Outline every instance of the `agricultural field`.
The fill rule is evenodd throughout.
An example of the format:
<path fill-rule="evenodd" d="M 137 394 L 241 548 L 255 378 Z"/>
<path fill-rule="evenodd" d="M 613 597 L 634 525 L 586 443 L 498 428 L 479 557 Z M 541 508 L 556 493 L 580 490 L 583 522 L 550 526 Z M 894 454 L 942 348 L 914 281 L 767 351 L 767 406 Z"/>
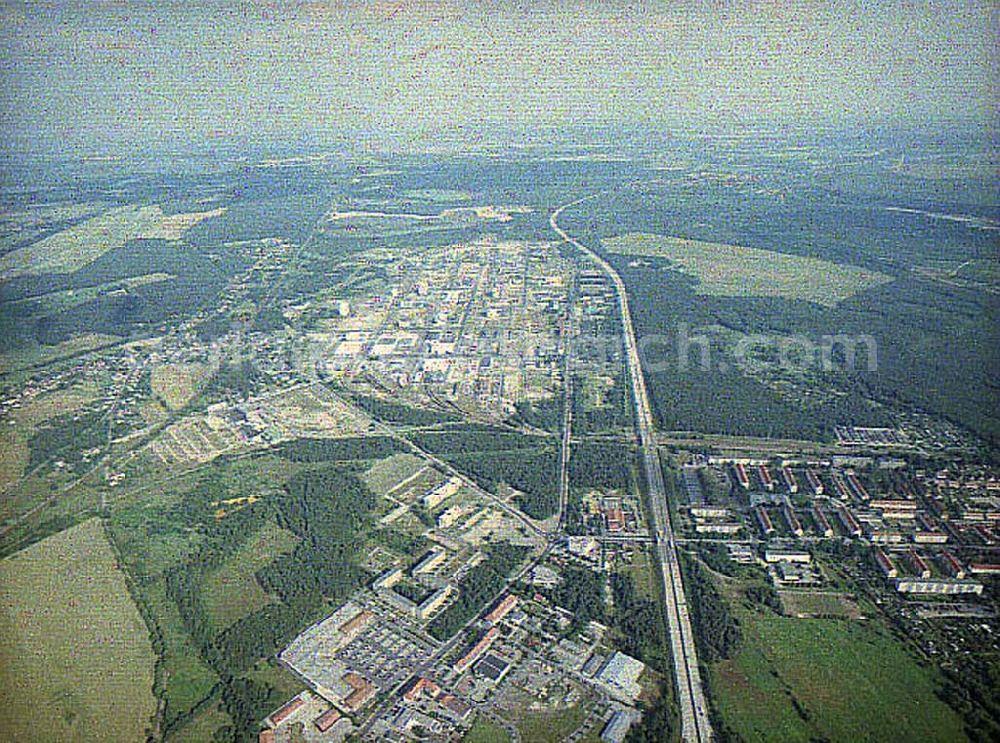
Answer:
<path fill-rule="evenodd" d="M 892 281 L 890 276 L 858 267 L 836 263 L 816 258 L 793 255 L 735 245 L 706 242 L 652 234 L 633 233 L 603 240 L 603 245 L 609 251 L 624 255 L 666 258 L 682 272 L 698 279 L 696 290 L 698 294 L 731 297 L 776 297 L 808 301 L 831 308 L 853 295 Z"/>
<path fill-rule="evenodd" d="M 734 658 L 717 663 L 710 672 L 710 685 L 721 720 L 747 741 L 871 740 L 876 741 L 964 741 L 962 719 L 935 695 L 937 679 L 933 671 L 920 666 L 893 637 L 880 627 L 858 621 L 831 619 L 802 619 L 745 611 L 739 612 L 745 642 Z"/>
<path fill-rule="evenodd" d="M 6 374 L 31 368 L 43 366 L 65 358 L 118 343 L 122 340 L 119 336 L 95 333 L 83 333 L 68 340 L 56 344 L 23 348 L 6 353 L 0 354 L 0 374 Z"/>
<path fill-rule="evenodd" d="M 131 205 L 114 209 L 0 257 L 0 278 L 7 279 L 19 276 L 53 273 L 70 273 L 84 267 L 111 250 L 122 246 L 129 241 L 140 238 L 178 240 L 185 230 L 202 220 L 219 215 L 221 211 L 165 216 L 160 207 Z"/>
<path fill-rule="evenodd" d="M 183 407 L 195 397 L 202 382 L 204 382 L 211 370 L 208 365 L 193 363 L 161 365 L 154 368 L 151 375 L 151 386 L 153 394 L 162 401 L 169 410 L 177 410 Z"/>
<path fill-rule="evenodd" d="M 0 564 L 0 739 L 24 741 L 85 740 L 143 740 L 156 706 L 152 691 L 154 655 L 146 626 L 133 602 L 99 520 L 93 519 L 35 544 Z"/>
<path fill-rule="evenodd" d="M 276 556 L 290 552 L 298 541 L 294 535 L 272 523 L 268 522 L 223 563 L 206 575 L 203 590 L 203 602 L 215 631 L 219 631 L 270 603 L 272 599 L 261 587 L 255 576 L 256 572 L 269 564 Z"/>

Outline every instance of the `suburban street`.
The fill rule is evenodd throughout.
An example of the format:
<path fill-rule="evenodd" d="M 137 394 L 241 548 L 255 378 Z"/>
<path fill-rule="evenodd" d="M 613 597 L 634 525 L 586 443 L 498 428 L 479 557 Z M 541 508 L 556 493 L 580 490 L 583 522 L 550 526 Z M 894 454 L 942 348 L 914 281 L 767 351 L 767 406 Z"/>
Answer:
<path fill-rule="evenodd" d="M 551 214 L 550 225 L 554 231 L 600 266 L 613 282 L 617 294 L 626 347 L 627 364 L 631 381 L 640 443 L 661 572 L 673 661 L 678 704 L 681 716 L 681 734 L 683 741 L 711 741 L 712 733 L 699 670 L 696 650 L 666 498 L 665 484 L 654 431 L 653 420 L 643 374 L 625 285 L 617 271 L 603 258 L 563 230 L 558 223 L 558 218 L 565 209 L 595 198 L 602 194 L 595 194 L 561 205 Z"/>

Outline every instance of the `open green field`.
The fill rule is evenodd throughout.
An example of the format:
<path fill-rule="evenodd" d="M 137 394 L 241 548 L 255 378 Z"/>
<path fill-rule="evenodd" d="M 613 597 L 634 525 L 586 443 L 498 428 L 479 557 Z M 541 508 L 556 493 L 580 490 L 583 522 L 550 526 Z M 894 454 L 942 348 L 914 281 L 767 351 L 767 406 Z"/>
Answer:
<path fill-rule="evenodd" d="M 162 667 L 165 680 L 164 699 L 166 703 L 165 719 L 168 728 L 177 717 L 188 712 L 209 695 L 220 679 L 202 659 L 191 641 L 175 604 L 166 593 L 164 582 L 161 578 L 146 584 L 143 588 L 145 599 L 154 615 L 163 637 L 163 652 Z"/>
<path fill-rule="evenodd" d="M 268 522 L 221 565 L 206 576 L 203 593 L 204 604 L 213 626 L 218 630 L 222 630 L 242 618 L 264 607 L 271 601 L 271 597 L 261 588 L 255 576 L 256 572 L 267 565 L 277 556 L 291 551 L 298 540 L 292 533 L 280 528 L 272 522 Z"/>
<path fill-rule="evenodd" d="M 210 704 L 201 710 L 182 726 L 170 732 L 165 739 L 171 743 L 202 743 L 213 740 L 214 732 L 220 728 L 231 724 L 232 720 L 228 714 L 220 708 L 220 704 Z"/>
<path fill-rule="evenodd" d="M 716 664 L 710 672 L 710 688 L 722 720 L 746 741 L 804 742 L 814 740 L 853 741 L 965 741 L 961 718 L 935 695 L 935 672 L 920 666 L 891 635 L 879 627 L 858 621 L 827 619 L 802 619 L 739 611 L 745 642 L 735 658 Z"/>
<path fill-rule="evenodd" d="M 524 712 L 517 721 L 518 730 L 524 743 L 547 743 L 554 741 L 565 740 L 583 724 L 587 716 L 587 711 L 584 705 L 577 705 L 572 707 L 552 712 Z"/>
<path fill-rule="evenodd" d="M 658 587 L 655 581 L 654 565 L 650 554 L 647 549 L 640 547 L 634 551 L 632 564 L 628 567 L 628 571 L 632 578 L 637 597 L 655 599 L 658 594 Z"/>
<path fill-rule="evenodd" d="M 376 462 L 362 475 L 362 479 L 370 490 L 377 495 L 382 496 L 424 467 L 426 462 L 413 454 L 407 453 L 397 453 Z"/>
<path fill-rule="evenodd" d="M 30 457 L 30 452 L 25 440 L 14 431 L 0 431 L 0 493 L 19 480 L 28 464 Z"/>
<path fill-rule="evenodd" d="M 463 743 L 509 743 L 510 739 L 509 735 L 502 727 L 483 716 L 479 716 L 469 731 L 463 739 Z"/>
<path fill-rule="evenodd" d="M 184 214 L 165 215 L 159 206 L 130 205 L 110 210 L 0 257 L 0 278 L 7 279 L 15 276 L 73 272 L 89 264 L 109 251 L 125 245 L 128 241 L 141 238 L 152 239 L 178 240 L 186 230 L 205 219 L 221 215 L 222 210 Z"/>
<path fill-rule="evenodd" d="M 200 385 L 207 378 L 212 368 L 205 364 L 190 363 L 192 364 L 174 364 L 157 366 L 152 371 L 150 382 L 153 394 L 160 399 L 169 410 L 178 410 L 186 405 L 197 393 Z"/>
<path fill-rule="evenodd" d="M 737 297 L 778 297 L 808 301 L 831 307 L 855 294 L 891 281 L 893 277 L 854 266 L 839 264 L 816 258 L 793 255 L 741 246 L 706 242 L 645 233 L 631 233 L 620 237 L 605 239 L 602 244 L 609 251 L 625 255 L 658 257 L 667 259 L 681 271 L 698 279 L 696 290 L 700 294 Z"/>
<path fill-rule="evenodd" d="M 121 341 L 121 337 L 95 333 L 86 333 L 74 337 L 58 344 L 49 346 L 37 346 L 21 349 L 0 354 L 0 374 L 7 374 L 17 371 L 47 364 L 77 354 L 115 344 Z"/>
<path fill-rule="evenodd" d="M 0 739 L 11 741 L 142 741 L 157 704 L 152 692 L 154 656 L 145 624 L 131 599 L 112 550 L 96 518 L 41 541 L 0 562 Z"/>

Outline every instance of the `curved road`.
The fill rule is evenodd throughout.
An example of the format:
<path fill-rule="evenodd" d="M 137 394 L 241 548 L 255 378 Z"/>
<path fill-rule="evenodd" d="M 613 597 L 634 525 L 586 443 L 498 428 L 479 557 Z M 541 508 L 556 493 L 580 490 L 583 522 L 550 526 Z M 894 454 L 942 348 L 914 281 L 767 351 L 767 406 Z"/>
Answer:
<path fill-rule="evenodd" d="M 564 231 L 558 224 L 558 218 L 565 209 L 601 196 L 602 192 L 572 201 L 555 209 L 550 217 L 550 226 L 563 240 L 573 245 L 600 267 L 613 282 L 618 297 L 626 348 L 626 361 L 631 381 L 638 429 L 661 570 L 678 702 L 681 716 L 681 736 L 684 741 L 707 743 L 713 737 L 702 685 L 695 646 L 666 498 L 665 484 L 654 431 L 652 414 L 644 379 L 625 285 L 617 271 L 603 258 Z"/>

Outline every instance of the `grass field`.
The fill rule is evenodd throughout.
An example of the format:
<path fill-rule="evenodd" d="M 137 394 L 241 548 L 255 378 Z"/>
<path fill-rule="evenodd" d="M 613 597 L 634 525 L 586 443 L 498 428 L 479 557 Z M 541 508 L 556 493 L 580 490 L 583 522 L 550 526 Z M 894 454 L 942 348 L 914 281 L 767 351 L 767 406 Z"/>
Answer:
<path fill-rule="evenodd" d="M 547 743 L 566 739 L 582 725 L 587 715 L 587 711 L 583 705 L 577 705 L 569 708 L 549 713 L 539 712 L 527 712 L 522 714 L 516 723 L 524 743 Z"/>
<path fill-rule="evenodd" d="M 508 743 L 511 739 L 508 733 L 499 725 L 491 721 L 483 716 L 479 716 L 467 734 L 463 739 L 464 743 Z"/>
<path fill-rule="evenodd" d="M 160 365 L 154 368 L 151 375 L 151 386 L 153 394 L 162 401 L 169 410 L 177 410 L 184 407 L 197 394 L 200 384 L 206 379 L 210 372 L 210 367 L 204 364 L 191 363 L 183 364 Z"/>
<path fill-rule="evenodd" d="M 742 246 L 705 242 L 651 234 L 634 233 L 602 241 L 608 251 L 625 255 L 659 257 L 667 259 L 680 270 L 698 279 L 696 290 L 700 294 L 737 297 L 778 297 L 808 301 L 831 307 L 855 294 L 893 280 L 890 276 L 853 266 L 838 264 L 815 258 L 792 255 Z"/>
<path fill-rule="evenodd" d="M 23 439 L 14 431 L 0 431 L 0 492 L 17 482 L 23 473 L 30 459 L 30 451 Z"/>
<path fill-rule="evenodd" d="M 880 628 L 866 622 L 830 619 L 802 619 L 740 611 L 745 644 L 735 658 L 714 665 L 710 675 L 713 697 L 722 719 L 746 741 L 779 741 L 783 743 L 814 740 L 857 741 L 965 741 L 960 717 L 935 696 L 935 673 L 918 665 L 896 639 Z"/>
<path fill-rule="evenodd" d="M 256 572 L 267 565 L 276 557 L 293 549 L 297 540 L 293 534 L 270 522 L 256 533 L 236 552 L 206 577 L 202 594 L 206 610 L 214 628 L 220 630 L 267 605 L 272 599 L 260 586 L 255 577 Z"/>
<path fill-rule="evenodd" d="M 654 580 L 655 575 L 653 570 L 654 566 L 648 550 L 640 547 L 633 552 L 633 563 L 629 566 L 628 571 L 632 577 L 637 596 L 644 598 L 656 598 L 658 594 L 657 585 Z"/>
<path fill-rule="evenodd" d="M 397 453 L 375 463 L 362 475 L 362 479 L 371 491 L 377 495 L 381 496 L 425 466 L 426 462 L 413 454 L 405 453 Z"/>
<path fill-rule="evenodd" d="M 157 625 L 163 636 L 163 675 L 166 680 L 164 697 L 166 702 L 165 720 L 168 725 L 180 715 L 188 712 L 209 695 L 219 680 L 214 671 L 204 662 L 191 642 L 175 603 L 167 596 L 163 578 L 146 584 L 143 588 L 145 598 L 156 618 Z"/>
<path fill-rule="evenodd" d="M 58 344 L 49 346 L 39 346 L 12 351 L 8 353 L 0 354 L 0 374 L 5 374 L 37 366 L 41 366 L 73 355 L 115 344 L 121 341 L 120 337 L 116 336 L 93 333 L 79 335 Z"/>
<path fill-rule="evenodd" d="M 200 711 L 182 726 L 172 731 L 165 738 L 170 743 L 203 743 L 213 740 L 215 731 L 222 727 L 230 725 L 232 721 L 229 715 L 216 704 L 210 704 Z"/>
<path fill-rule="evenodd" d="M 122 246 L 127 242 L 138 238 L 177 240 L 188 229 L 204 219 L 220 215 L 222 210 L 166 216 L 159 206 L 144 206 L 130 205 L 111 210 L 0 257 L 0 278 L 7 279 L 15 276 L 73 272 L 87 265 L 109 251 Z"/>
<path fill-rule="evenodd" d="M 0 563 L 0 739 L 12 741 L 114 741 L 143 740 L 156 706 L 152 692 L 154 656 L 146 627 L 132 601 L 99 521 L 94 519 L 39 542 Z"/>

